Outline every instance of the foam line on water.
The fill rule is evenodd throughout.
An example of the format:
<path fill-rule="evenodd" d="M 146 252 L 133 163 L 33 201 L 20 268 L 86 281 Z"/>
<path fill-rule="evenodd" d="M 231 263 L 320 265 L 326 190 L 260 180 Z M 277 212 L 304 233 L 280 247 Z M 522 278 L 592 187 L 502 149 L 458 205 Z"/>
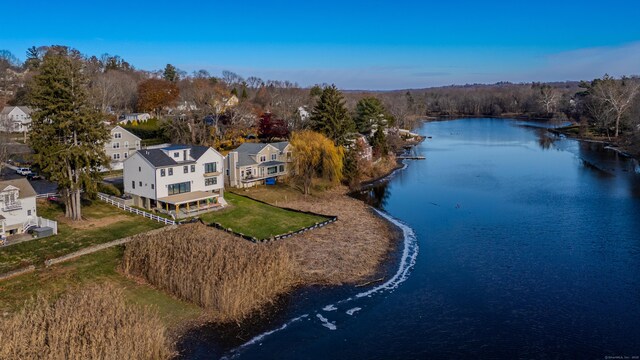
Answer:
<path fill-rule="evenodd" d="M 411 269 L 415 264 L 418 253 L 418 249 L 417 240 L 413 229 L 382 211 L 375 209 L 377 213 L 398 227 L 403 231 L 404 239 L 404 247 L 403 252 L 398 269 L 392 278 L 380 285 L 369 290 L 355 295 L 356 298 L 368 296 L 383 290 L 389 290 L 397 288 L 399 285 L 407 279 Z"/>
<path fill-rule="evenodd" d="M 335 321 L 333 322 L 331 322 L 325 317 L 320 314 L 316 314 L 316 315 L 321 322 L 323 326 L 327 327 L 330 330 L 336 330 L 337 328 L 336 324 L 335 326 Z"/>
<path fill-rule="evenodd" d="M 356 307 L 351 309 L 350 309 L 346 311 L 346 314 L 350 315 L 350 316 L 354 314 L 356 312 L 362 309 L 360 307 Z"/>
<path fill-rule="evenodd" d="M 234 349 L 230 352 L 231 357 L 225 356 L 221 357 L 221 359 L 230 359 L 234 358 L 239 355 L 238 351 L 243 349 L 254 344 L 258 343 L 268 336 L 272 334 L 283 330 L 293 323 L 294 323 L 308 317 L 308 313 L 303 315 L 299 316 L 290 320 L 278 328 L 268 331 L 256 336 L 247 342 L 238 347 Z"/>
<path fill-rule="evenodd" d="M 403 234 L 403 250 L 398 269 L 392 278 L 384 283 L 369 290 L 359 293 L 354 296 L 339 301 L 334 304 L 342 304 L 365 297 L 373 295 L 382 291 L 395 289 L 408 278 L 410 271 L 415 264 L 418 253 L 418 245 L 416 236 L 412 228 L 382 211 L 374 209 L 378 214 L 395 225 L 400 228 Z M 246 343 L 230 351 L 231 358 L 235 358 L 240 350 L 259 342 L 269 335 L 283 330 L 293 323 L 309 316 L 308 313 L 304 315 L 294 318 L 278 328 L 258 335 Z M 332 330 L 336 329 L 335 321 L 330 322 L 320 314 L 315 315 L 321 320 L 322 325 Z M 322 310 L 327 311 L 338 310 L 333 303 L 323 307 Z M 351 315 L 357 311 L 362 310 L 358 306 L 347 311 L 347 315 Z M 223 359 L 230 359 L 226 355 Z"/>

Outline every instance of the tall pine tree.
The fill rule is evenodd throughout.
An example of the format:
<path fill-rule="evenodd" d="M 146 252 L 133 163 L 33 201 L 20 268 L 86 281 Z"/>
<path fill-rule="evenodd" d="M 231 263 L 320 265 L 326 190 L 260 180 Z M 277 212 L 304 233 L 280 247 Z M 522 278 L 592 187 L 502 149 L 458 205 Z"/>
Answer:
<path fill-rule="evenodd" d="M 35 153 L 34 162 L 48 178 L 58 183 L 58 191 L 62 194 L 65 205 L 65 216 L 77 220 L 81 220 L 81 192 L 92 193 L 96 191 L 96 185 L 100 175 L 98 170 L 102 166 L 108 166 L 109 160 L 104 150 L 104 143 L 110 139 L 109 131 L 101 122 L 100 114 L 90 106 L 87 97 L 87 80 L 83 72 L 84 63 L 79 52 L 65 47 L 53 47 L 48 51 L 39 67 L 39 72 L 34 78 L 30 100 L 31 104 L 36 110 L 32 115 L 32 128 L 30 136 L 30 144 Z"/>
<path fill-rule="evenodd" d="M 345 145 L 349 134 L 355 130 L 355 125 L 347 110 L 342 93 L 337 89 L 335 85 L 324 88 L 318 102 L 311 113 L 310 121 L 312 130 L 322 133 L 332 140 L 337 145 Z"/>
<path fill-rule="evenodd" d="M 177 68 L 171 64 L 167 64 L 164 70 L 163 71 L 163 78 L 167 81 L 171 82 L 175 82 L 180 79 L 179 78 Z"/>
<path fill-rule="evenodd" d="M 378 99 L 370 96 L 371 97 L 365 97 L 358 101 L 356 108 L 355 123 L 358 131 L 363 134 L 370 136 L 376 129 L 385 127 L 390 123 L 392 118 L 387 112 L 382 102 Z"/>

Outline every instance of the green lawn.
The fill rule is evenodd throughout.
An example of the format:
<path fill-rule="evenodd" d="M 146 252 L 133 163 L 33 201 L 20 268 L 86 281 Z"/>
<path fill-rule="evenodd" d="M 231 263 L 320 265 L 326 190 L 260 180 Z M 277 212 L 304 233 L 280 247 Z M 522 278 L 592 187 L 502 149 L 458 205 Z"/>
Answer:
<path fill-rule="evenodd" d="M 84 256 L 72 261 L 61 263 L 48 268 L 39 269 L 35 272 L 0 282 L 0 311 L 14 311 L 22 307 L 25 300 L 39 293 L 55 297 L 76 286 L 105 281 L 113 282 L 124 288 L 126 296 L 133 306 L 150 306 L 157 309 L 162 320 L 169 327 L 179 325 L 183 320 L 197 318 L 203 311 L 197 306 L 176 299 L 147 285 L 137 283 L 121 275 L 116 269 L 120 262 L 123 252 L 123 246 L 117 246 Z"/>
<path fill-rule="evenodd" d="M 305 214 L 287 210 L 258 202 L 251 199 L 228 192 L 223 196 L 231 206 L 224 210 L 208 213 L 199 217 L 206 223 L 218 223 L 225 227 L 237 232 L 260 239 L 266 239 L 272 236 L 279 235 L 298 230 L 315 224 L 327 220 L 327 217 Z"/>
<path fill-rule="evenodd" d="M 100 201 L 94 201 L 91 205 L 83 206 L 83 216 L 90 222 L 82 228 L 74 227 L 58 221 L 58 235 L 29 241 L 5 247 L 0 249 L 0 273 L 33 264 L 40 267 L 45 260 L 63 255 L 83 248 L 88 246 L 107 242 L 162 227 L 163 224 L 126 212 Z M 50 219 L 56 220 L 64 213 L 60 206 L 44 201 L 38 201 L 38 215 Z M 101 221 L 109 224 L 101 227 Z M 116 215 L 120 218 L 114 221 Z"/>

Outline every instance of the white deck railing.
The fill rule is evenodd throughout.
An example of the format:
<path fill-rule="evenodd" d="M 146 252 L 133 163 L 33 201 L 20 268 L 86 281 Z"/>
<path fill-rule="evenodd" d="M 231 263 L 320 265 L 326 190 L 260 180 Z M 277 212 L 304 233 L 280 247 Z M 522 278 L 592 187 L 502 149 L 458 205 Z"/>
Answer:
<path fill-rule="evenodd" d="M 120 202 L 116 201 L 112 199 L 106 194 L 98 193 L 98 198 L 103 201 L 107 202 L 109 204 L 117 207 L 123 210 L 157 221 L 163 223 L 167 225 L 174 225 L 177 223 L 173 220 L 167 219 L 126 205 Z"/>

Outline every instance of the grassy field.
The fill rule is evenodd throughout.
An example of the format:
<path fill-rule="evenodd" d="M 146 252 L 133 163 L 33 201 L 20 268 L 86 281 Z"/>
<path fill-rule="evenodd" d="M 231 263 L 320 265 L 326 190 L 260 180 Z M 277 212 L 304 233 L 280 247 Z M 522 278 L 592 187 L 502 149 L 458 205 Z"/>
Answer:
<path fill-rule="evenodd" d="M 63 217 L 63 210 L 61 206 L 45 201 L 38 201 L 38 214 L 43 217 L 58 221 L 58 235 L 50 237 L 28 241 L 0 249 L 0 272 L 6 272 L 24 266 L 33 264 L 38 266 L 48 259 L 57 257 L 83 248 L 88 246 L 107 242 L 162 227 L 160 223 L 123 211 L 100 201 L 94 201 L 90 206 L 83 206 L 83 216 L 87 219 L 77 223 L 66 221 Z"/>
<path fill-rule="evenodd" d="M 327 218 L 318 216 L 295 212 L 264 204 L 239 195 L 227 192 L 224 197 L 231 206 L 227 209 L 202 215 L 201 219 L 206 223 L 216 222 L 227 228 L 240 233 L 260 239 L 266 239 L 278 235 L 304 228 L 326 220 Z"/>
<path fill-rule="evenodd" d="M 25 300 L 41 292 L 55 297 L 72 288 L 107 281 L 120 285 L 124 288 L 126 298 L 133 306 L 151 306 L 158 310 L 161 320 L 169 327 L 173 327 L 185 320 L 198 317 L 202 312 L 199 307 L 176 299 L 147 285 L 137 283 L 121 275 L 116 269 L 120 263 L 124 248 L 120 246 L 107 249 L 81 257 L 76 260 L 41 269 L 33 273 L 0 282 L 0 311 L 12 312 L 23 306 Z"/>

